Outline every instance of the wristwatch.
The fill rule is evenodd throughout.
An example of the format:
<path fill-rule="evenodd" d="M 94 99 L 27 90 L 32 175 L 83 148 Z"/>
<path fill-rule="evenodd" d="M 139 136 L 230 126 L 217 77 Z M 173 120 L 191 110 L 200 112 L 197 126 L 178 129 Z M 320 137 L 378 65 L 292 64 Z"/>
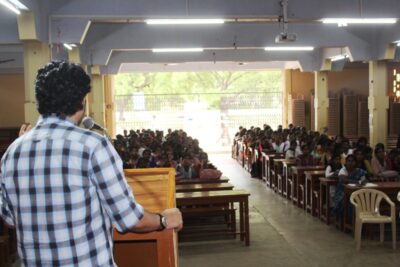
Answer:
<path fill-rule="evenodd" d="M 159 230 L 161 231 L 165 229 L 166 228 L 168 224 L 167 223 L 166 217 L 159 213 L 158 214 L 160 218 L 160 226 Z"/>

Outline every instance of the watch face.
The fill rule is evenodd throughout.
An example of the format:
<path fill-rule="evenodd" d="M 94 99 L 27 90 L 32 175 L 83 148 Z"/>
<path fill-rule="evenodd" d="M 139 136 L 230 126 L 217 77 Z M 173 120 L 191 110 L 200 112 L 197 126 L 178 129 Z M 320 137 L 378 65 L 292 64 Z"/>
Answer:
<path fill-rule="evenodd" d="M 167 225 L 167 221 L 165 217 L 162 217 L 162 224 L 166 229 Z"/>

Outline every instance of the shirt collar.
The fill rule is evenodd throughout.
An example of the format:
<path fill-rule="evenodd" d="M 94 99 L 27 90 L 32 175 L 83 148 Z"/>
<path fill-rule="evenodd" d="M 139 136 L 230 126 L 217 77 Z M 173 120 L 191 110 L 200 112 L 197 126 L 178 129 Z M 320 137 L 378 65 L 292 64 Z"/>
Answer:
<path fill-rule="evenodd" d="M 38 120 L 37 125 L 51 124 L 52 123 L 65 124 L 71 126 L 78 126 L 73 122 L 67 117 L 63 116 L 51 115 L 47 115 L 45 116 L 41 115 Z"/>

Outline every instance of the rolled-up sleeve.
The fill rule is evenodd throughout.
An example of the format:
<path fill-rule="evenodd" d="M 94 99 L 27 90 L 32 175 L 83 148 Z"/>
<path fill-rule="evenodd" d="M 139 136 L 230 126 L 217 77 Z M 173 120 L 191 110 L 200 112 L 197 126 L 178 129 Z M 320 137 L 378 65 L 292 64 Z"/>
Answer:
<path fill-rule="evenodd" d="M 133 228 L 143 216 L 144 212 L 143 207 L 135 201 L 132 191 L 125 178 L 124 174 L 122 161 L 112 145 L 107 139 L 103 139 L 101 143 L 97 145 L 92 154 L 91 159 L 92 179 L 97 188 L 97 191 L 103 207 L 111 219 L 113 224 L 119 232 L 126 232 Z"/>

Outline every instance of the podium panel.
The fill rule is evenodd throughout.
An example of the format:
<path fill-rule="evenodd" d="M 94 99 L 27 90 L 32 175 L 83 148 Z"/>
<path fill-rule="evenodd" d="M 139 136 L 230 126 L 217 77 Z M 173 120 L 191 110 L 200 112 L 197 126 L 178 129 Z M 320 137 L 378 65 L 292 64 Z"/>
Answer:
<path fill-rule="evenodd" d="M 141 234 L 130 233 L 122 234 L 114 231 L 114 257 L 115 261 L 119 267 L 141 266 L 146 267 L 178 267 L 177 252 L 177 236 L 174 230 L 164 230 L 164 231 Z M 127 181 L 133 191 L 136 201 L 142 205 L 146 211 L 158 213 L 168 208 L 172 208 L 176 207 L 175 194 L 175 170 L 172 168 L 148 168 L 146 169 L 128 169 L 124 170 Z"/>

